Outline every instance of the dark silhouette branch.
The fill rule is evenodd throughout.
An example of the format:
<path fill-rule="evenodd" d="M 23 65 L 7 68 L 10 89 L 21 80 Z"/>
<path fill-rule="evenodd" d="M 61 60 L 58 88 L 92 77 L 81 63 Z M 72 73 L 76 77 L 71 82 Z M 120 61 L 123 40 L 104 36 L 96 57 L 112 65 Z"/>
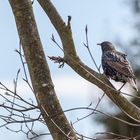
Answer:
<path fill-rule="evenodd" d="M 95 61 L 90 49 L 89 44 L 89 43 L 88 39 L 89 41 L 88 36 L 88 29 L 87 24 L 85 28 L 86 39 L 86 43 L 87 44 L 83 43 L 84 45 L 87 49 L 92 60 L 95 66 L 99 73 L 100 73 L 100 67 L 97 66 L 96 61 Z"/>

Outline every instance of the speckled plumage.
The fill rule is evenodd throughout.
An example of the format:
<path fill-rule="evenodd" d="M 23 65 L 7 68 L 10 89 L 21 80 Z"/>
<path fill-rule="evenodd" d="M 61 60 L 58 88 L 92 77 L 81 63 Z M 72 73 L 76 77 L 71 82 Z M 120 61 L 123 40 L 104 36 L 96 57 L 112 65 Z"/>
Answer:
<path fill-rule="evenodd" d="M 118 82 L 121 82 L 126 83 L 126 82 L 130 83 L 133 88 L 138 91 L 136 84 L 136 79 L 131 66 L 129 63 L 129 62 L 126 57 L 126 55 L 122 53 L 115 50 L 115 48 L 112 43 L 111 43 L 107 41 L 103 42 L 100 44 L 96 44 L 99 45 L 100 45 L 102 49 L 102 67 L 104 72 L 107 77 L 112 79 Z"/>

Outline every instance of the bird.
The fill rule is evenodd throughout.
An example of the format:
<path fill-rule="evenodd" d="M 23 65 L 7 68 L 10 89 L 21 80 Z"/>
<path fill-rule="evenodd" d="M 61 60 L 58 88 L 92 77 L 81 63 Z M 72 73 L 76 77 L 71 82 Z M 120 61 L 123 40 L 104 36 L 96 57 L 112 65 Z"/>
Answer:
<path fill-rule="evenodd" d="M 102 66 L 104 73 L 108 79 L 112 79 L 116 81 L 117 82 L 122 82 L 123 84 L 119 90 L 121 90 L 124 85 L 128 82 L 132 87 L 134 89 L 137 91 L 138 91 L 138 89 L 136 85 L 136 78 L 135 76 L 132 68 L 129 61 L 126 59 L 127 55 L 123 53 L 116 50 L 114 45 L 110 42 L 109 41 L 105 41 L 101 43 L 96 44 L 100 46 L 101 46 L 102 54 L 102 58 L 101 60 Z"/>

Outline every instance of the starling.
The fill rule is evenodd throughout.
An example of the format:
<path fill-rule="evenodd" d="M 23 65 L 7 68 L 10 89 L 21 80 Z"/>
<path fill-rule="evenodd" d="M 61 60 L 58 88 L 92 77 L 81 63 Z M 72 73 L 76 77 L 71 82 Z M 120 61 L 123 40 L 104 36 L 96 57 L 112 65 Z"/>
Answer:
<path fill-rule="evenodd" d="M 111 79 L 110 78 L 118 82 L 122 82 L 123 84 L 122 88 L 127 82 L 137 91 L 138 91 L 138 89 L 136 85 L 136 79 L 134 73 L 130 64 L 126 57 L 127 55 L 123 53 L 116 51 L 116 50 L 113 44 L 107 41 L 105 41 L 96 45 L 100 45 L 102 50 L 102 66 L 104 73 L 107 77 L 107 78 Z"/>

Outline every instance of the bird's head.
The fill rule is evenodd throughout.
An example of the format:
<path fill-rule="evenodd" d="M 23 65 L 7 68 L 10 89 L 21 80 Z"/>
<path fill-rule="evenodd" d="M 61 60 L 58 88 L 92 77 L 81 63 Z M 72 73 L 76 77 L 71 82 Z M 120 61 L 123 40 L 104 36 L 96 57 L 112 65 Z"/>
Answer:
<path fill-rule="evenodd" d="M 111 50 L 115 50 L 115 48 L 111 42 L 105 41 L 101 43 L 96 44 L 100 46 L 101 46 L 102 50 L 102 52 L 111 51 Z"/>

